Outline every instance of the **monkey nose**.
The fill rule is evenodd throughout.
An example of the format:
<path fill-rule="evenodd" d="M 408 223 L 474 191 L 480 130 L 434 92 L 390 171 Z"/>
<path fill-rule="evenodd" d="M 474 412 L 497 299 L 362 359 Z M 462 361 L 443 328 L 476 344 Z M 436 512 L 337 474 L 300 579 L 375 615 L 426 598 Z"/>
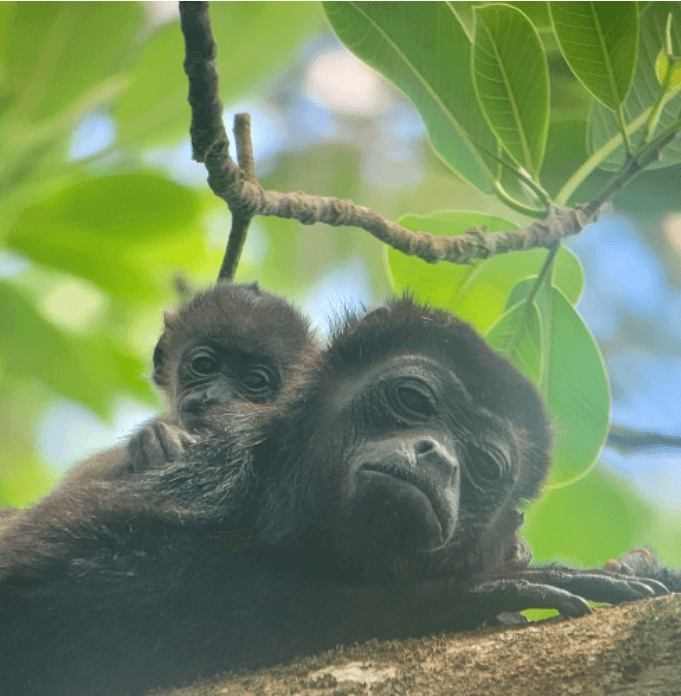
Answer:
<path fill-rule="evenodd" d="M 436 471 L 447 479 L 458 472 L 459 468 L 459 463 L 455 453 L 451 452 L 448 448 L 433 438 L 429 437 L 422 437 L 412 441 L 411 446 L 416 458 L 417 466 L 425 466 L 432 470 Z"/>

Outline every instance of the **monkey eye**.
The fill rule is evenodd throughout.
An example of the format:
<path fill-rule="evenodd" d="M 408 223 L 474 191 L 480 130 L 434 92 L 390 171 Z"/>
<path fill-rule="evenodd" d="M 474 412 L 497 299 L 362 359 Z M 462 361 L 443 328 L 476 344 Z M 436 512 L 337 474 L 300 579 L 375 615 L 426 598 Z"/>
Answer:
<path fill-rule="evenodd" d="M 203 353 L 193 358 L 190 364 L 193 372 L 199 375 L 206 375 L 213 374 L 219 371 L 220 363 L 218 359 L 212 355 Z"/>
<path fill-rule="evenodd" d="M 472 472 L 473 477 L 482 482 L 493 482 L 499 480 L 503 475 L 507 468 L 507 463 L 506 458 L 502 452 L 493 447 L 487 447 L 484 449 L 480 448 L 476 448 L 473 454 L 472 463 Z"/>
<path fill-rule="evenodd" d="M 415 418 L 420 419 L 428 418 L 435 413 L 435 409 L 432 396 L 429 390 L 424 386 L 418 386 L 411 382 L 399 382 L 394 386 L 395 403 L 397 408 L 401 415 L 411 419 Z"/>
<path fill-rule="evenodd" d="M 253 395 L 261 395 L 271 389 L 274 377 L 268 369 L 262 366 L 251 368 L 241 379 L 243 385 L 248 392 Z"/>

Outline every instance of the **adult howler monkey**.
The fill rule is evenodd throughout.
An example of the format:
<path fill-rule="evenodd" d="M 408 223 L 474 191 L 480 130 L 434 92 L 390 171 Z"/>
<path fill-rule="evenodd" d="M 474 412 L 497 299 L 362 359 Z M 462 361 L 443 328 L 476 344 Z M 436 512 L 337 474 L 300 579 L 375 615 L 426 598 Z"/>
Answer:
<path fill-rule="evenodd" d="M 494 353 L 469 326 L 444 312 L 425 309 L 404 298 L 361 316 L 346 319 L 317 365 L 309 368 L 306 382 L 272 403 L 242 405 L 240 418 L 225 417 L 224 429 L 189 447 L 183 459 L 124 481 L 91 484 L 48 497 L 0 537 L 0 692 L 58 696 L 138 694 L 153 686 L 177 685 L 230 668 L 263 666 L 366 638 L 397 638 L 472 628 L 501 613 L 550 606 L 572 617 L 590 612 L 586 599 L 613 603 L 667 592 L 663 585 L 603 571 L 581 571 L 558 567 L 530 568 L 528 550 L 518 536 L 520 501 L 535 496 L 549 466 L 550 433 L 544 409 L 533 386 L 509 363 Z M 250 528 L 253 544 L 235 553 L 222 548 L 218 532 Z"/>
<path fill-rule="evenodd" d="M 63 485 L 67 486 L 94 479 L 110 480 L 128 476 L 179 459 L 186 446 L 211 427 L 216 412 L 233 400 L 262 403 L 274 400 L 286 384 L 299 375 L 300 366 L 316 349 L 310 335 L 308 322 L 292 305 L 282 298 L 264 291 L 256 283 L 248 285 L 223 284 L 201 293 L 164 317 L 164 330 L 154 350 L 152 379 L 163 393 L 169 406 L 169 411 L 146 424 L 125 443 L 99 453 L 78 464 L 68 473 Z"/>

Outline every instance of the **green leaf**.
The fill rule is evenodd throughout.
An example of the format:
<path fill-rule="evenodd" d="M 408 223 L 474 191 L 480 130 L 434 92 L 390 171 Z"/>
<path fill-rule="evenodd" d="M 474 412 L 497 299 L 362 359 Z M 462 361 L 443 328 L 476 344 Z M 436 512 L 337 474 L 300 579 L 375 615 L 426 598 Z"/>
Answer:
<path fill-rule="evenodd" d="M 523 13 L 509 5 L 495 4 L 475 9 L 476 20 L 472 69 L 476 94 L 488 123 L 511 157 L 536 178 L 541 167 L 547 139 L 549 114 L 549 87 L 547 58 L 537 32 Z"/>
<path fill-rule="evenodd" d="M 548 2 L 553 26 L 563 54 L 572 71 L 592 96 L 610 109 L 617 110 L 624 101 L 630 88 L 636 63 L 638 38 L 638 12 L 634 2 Z"/>
<path fill-rule="evenodd" d="M 546 259 L 547 250 L 539 249 L 497 255 L 470 265 L 461 265 L 442 262 L 434 265 L 417 258 L 405 255 L 389 247 L 386 252 L 389 277 L 398 293 L 408 291 L 419 300 L 445 309 L 470 322 L 482 333 L 486 333 L 504 312 L 509 295 L 518 282 L 524 278 L 538 275 Z M 516 225 L 506 220 L 480 213 L 438 211 L 425 216 L 407 215 L 397 221 L 406 228 L 436 235 L 450 236 L 464 233 L 468 228 L 486 226 L 489 231 L 505 231 L 515 229 Z M 561 247 L 555 260 L 554 281 L 576 303 L 583 287 L 583 273 L 578 259 L 566 247 Z"/>
<path fill-rule="evenodd" d="M 605 561 L 644 543 L 652 543 L 651 534 L 656 512 L 633 487 L 600 468 L 595 468 L 589 475 L 567 487 L 551 490 L 526 512 L 526 523 L 523 534 L 531 546 L 536 561 L 555 561 L 557 556 L 568 562 L 594 567 L 601 567 Z"/>
<path fill-rule="evenodd" d="M 554 429 L 554 468 L 550 483 L 553 487 L 565 485 L 583 476 L 591 469 L 606 439 L 609 425 L 610 394 L 602 356 L 594 339 L 578 313 L 559 289 L 553 286 L 549 295 L 543 287 L 536 297 L 542 327 L 544 368 L 540 389 L 547 402 Z"/>
<path fill-rule="evenodd" d="M 580 265 L 575 267 L 572 263 L 567 264 L 562 264 L 557 268 L 554 269 L 554 277 L 553 282 L 554 286 L 560 288 L 574 307 L 579 301 L 583 287 L 583 273 Z M 519 302 L 523 302 L 528 298 L 539 276 L 533 276 L 520 281 L 513 289 L 508 298 L 506 305 L 506 309 L 508 310 Z M 579 276 L 575 274 L 575 269 L 579 270 Z"/>
<path fill-rule="evenodd" d="M 14 118 L 22 125 L 54 116 L 85 92 L 120 70 L 122 62 L 128 62 L 136 47 L 138 33 L 144 22 L 144 11 L 140 3 L 18 2 L 9 7 L 8 30 L 5 34 L 0 50 L 4 71 L 1 92 L 12 104 L 3 117 L 3 125 L 11 127 Z"/>
<path fill-rule="evenodd" d="M 470 40 L 456 14 L 455 4 L 435 2 L 325 2 L 324 7 L 332 27 L 344 44 L 359 58 L 394 82 L 412 101 L 422 117 L 435 148 L 442 157 L 461 177 L 486 193 L 492 193 L 492 169 L 479 147 L 496 153 L 496 140 L 486 123 L 476 98 L 469 69 L 471 52 Z"/>
<path fill-rule="evenodd" d="M 490 345 L 516 365 L 525 375 L 536 383 L 541 381 L 543 369 L 541 346 L 541 329 L 538 311 L 535 303 L 520 302 L 504 313 L 488 332 L 485 337 Z"/>
<path fill-rule="evenodd" d="M 668 13 L 672 13 L 671 36 L 674 55 L 681 55 L 681 4 L 674 2 L 655 2 L 650 4 L 640 16 L 638 59 L 631 89 L 623 107 L 626 122 L 630 123 L 653 105 L 659 96 L 660 86 L 657 76 L 657 61 L 659 53 L 666 45 L 666 29 Z M 588 117 L 587 144 L 590 155 L 619 134 L 619 128 L 615 114 L 597 101 L 593 99 Z M 681 110 L 681 84 L 669 91 L 671 96 L 662 110 L 656 132 L 660 132 L 677 121 Z M 665 148 L 662 160 L 651 164 L 648 168 L 668 167 L 681 163 L 681 141 L 677 140 Z M 600 164 L 601 168 L 611 171 L 618 171 L 624 162 L 626 154 L 622 144 Z M 631 138 L 634 145 L 639 143 L 645 123 Z"/>
<path fill-rule="evenodd" d="M 298 2 L 291 3 L 273 2 L 227 2 L 212 4 L 210 8 L 212 29 L 218 48 L 216 64 L 220 79 L 220 97 L 227 108 L 256 84 L 286 68 L 293 59 L 302 38 L 311 32 L 321 21 L 318 3 Z M 187 135 L 191 112 L 187 103 L 187 78 L 183 70 L 184 48 L 179 21 L 173 21 L 157 30 L 145 43 L 141 57 L 131 72 L 132 83 L 113 110 L 119 130 L 119 145 L 142 144 L 147 147 L 166 143 Z"/>
<path fill-rule="evenodd" d="M 525 324 L 516 323 L 514 341 L 523 347 L 519 356 L 506 355 L 538 385 L 546 401 L 554 428 L 554 466 L 551 484 L 555 486 L 565 485 L 583 476 L 590 470 L 607 436 L 609 424 L 609 388 L 600 351 L 582 319 L 560 290 L 554 286 L 550 295 L 541 287 L 532 306 L 539 307 L 540 335 L 531 324 L 526 312 L 523 318 Z M 506 315 L 519 312 L 518 308 L 524 308 L 537 278 L 529 278 L 520 282 L 510 294 Z M 525 368 L 524 361 L 528 361 L 530 368 L 537 364 L 537 358 L 532 356 L 532 348 L 538 341 L 538 335 L 543 339 L 540 345 L 542 372 L 540 379 L 535 379 L 535 373 Z M 524 328 L 531 336 L 527 338 L 521 333 Z"/>
<path fill-rule="evenodd" d="M 0 314 L 3 318 L 3 328 L 0 338 L 0 356 L 8 372 L 15 376 L 36 377 L 47 386 L 67 398 L 86 405 L 103 418 L 109 414 L 113 394 L 121 391 L 121 375 L 131 384 L 137 385 L 135 391 L 149 399 L 150 389 L 141 378 L 142 366 L 138 360 L 116 349 L 102 338 L 96 340 L 73 336 L 57 328 L 43 317 L 19 288 L 8 283 L 0 283 Z"/>
<path fill-rule="evenodd" d="M 147 298 L 156 294 L 155 281 L 152 274 L 175 244 L 193 245 L 193 253 L 186 255 L 185 265 L 206 249 L 202 236 L 187 232 L 195 225 L 201 211 L 197 195 L 185 187 L 149 174 L 127 174 L 87 180 L 58 191 L 24 210 L 10 223 L 4 240 L 7 246 L 40 263 L 90 280 L 114 295 Z"/>

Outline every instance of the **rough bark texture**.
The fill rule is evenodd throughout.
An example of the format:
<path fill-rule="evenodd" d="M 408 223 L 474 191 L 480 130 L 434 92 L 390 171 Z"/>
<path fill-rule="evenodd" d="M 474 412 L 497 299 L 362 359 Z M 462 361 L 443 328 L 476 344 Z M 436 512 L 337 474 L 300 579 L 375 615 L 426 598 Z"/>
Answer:
<path fill-rule="evenodd" d="M 634 696 L 677 696 L 681 694 L 681 596 L 675 595 L 613 607 L 598 608 L 591 616 L 570 620 L 553 619 L 520 627 L 485 629 L 473 632 L 441 635 L 418 640 L 383 642 L 375 641 L 329 652 L 269 670 L 234 676 L 221 681 L 163 693 L 174 696 L 210 696 L 220 694 L 235 696 L 324 696 L 377 695 L 434 696 L 443 694 L 461 696 L 540 696 L 568 694 Z"/>

